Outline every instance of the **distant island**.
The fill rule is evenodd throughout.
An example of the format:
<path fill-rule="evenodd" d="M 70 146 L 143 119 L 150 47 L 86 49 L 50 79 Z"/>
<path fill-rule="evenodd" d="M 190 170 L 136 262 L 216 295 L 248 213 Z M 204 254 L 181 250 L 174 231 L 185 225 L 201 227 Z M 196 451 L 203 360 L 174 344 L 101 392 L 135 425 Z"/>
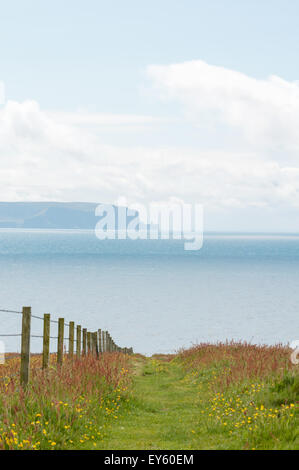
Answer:
<path fill-rule="evenodd" d="M 0 202 L 0 228 L 46 229 L 94 229 L 100 218 L 95 216 L 95 210 L 99 203 L 72 202 L 68 203 L 60 202 Z M 121 209 L 127 210 L 125 207 Z"/>

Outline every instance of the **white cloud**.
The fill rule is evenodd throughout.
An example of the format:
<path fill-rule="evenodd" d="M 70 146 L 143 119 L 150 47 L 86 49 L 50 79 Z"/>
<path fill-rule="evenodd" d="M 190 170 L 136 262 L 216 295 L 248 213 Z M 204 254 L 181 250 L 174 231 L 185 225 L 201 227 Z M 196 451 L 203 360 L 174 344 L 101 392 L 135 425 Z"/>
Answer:
<path fill-rule="evenodd" d="M 4 103 L 5 99 L 5 88 L 4 83 L 0 81 L 0 105 Z"/>
<path fill-rule="evenodd" d="M 150 126 L 164 121 L 146 116 L 108 115 L 93 113 L 66 113 L 42 111 L 36 101 L 27 101 L 23 103 L 9 101 L 0 111 L 0 200 L 76 200 L 111 201 L 123 194 L 132 198 L 142 197 L 149 185 L 146 159 L 154 165 L 155 153 L 148 149 L 135 147 L 128 148 L 104 143 L 99 136 L 99 128 L 107 126 L 122 126 L 136 133 L 140 124 Z"/>
<path fill-rule="evenodd" d="M 165 201 L 175 198 L 188 202 L 203 203 L 206 209 L 220 210 L 250 208 L 280 208 L 299 207 L 299 169 L 294 159 L 299 143 L 299 138 L 295 129 L 299 122 L 299 85 L 274 78 L 263 81 L 250 78 L 237 72 L 215 67 L 198 61 L 167 66 L 150 66 L 148 72 L 155 86 L 168 98 L 181 102 L 196 128 L 212 124 L 217 146 L 204 147 L 198 142 L 190 146 L 187 135 L 185 139 L 186 146 L 175 146 L 171 140 L 171 135 L 181 131 L 175 116 L 168 120 L 146 116 L 102 114 L 83 111 L 73 113 L 43 111 L 35 101 L 18 102 L 10 101 L 0 108 L 0 200 L 46 200 L 112 202 L 122 196 L 126 197 L 129 203 L 157 201 Z M 136 137 L 141 129 L 150 128 L 162 132 L 167 125 L 167 145 L 154 146 L 142 145 Z M 238 128 L 245 135 L 238 150 L 227 146 L 220 150 L 223 122 L 228 129 Z M 119 144 L 117 137 L 118 132 L 130 132 L 130 145 Z M 114 140 L 104 138 L 100 131 L 108 127 L 115 129 Z M 283 160 L 279 161 L 273 147 L 282 148 Z"/>
<path fill-rule="evenodd" d="M 169 65 L 152 65 L 147 68 L 147 73 L 154 85 L 161 93 L 162 97 L 179 101 L 183 106 L 188 116 L 198 126 L 226 124 L 226 126 L 241 130 L 250 143 L 256 147 L 282 150 L 286 151 L 299 151 L 299 86 L 298 82 L 289 82 L 276 76 L 271 76 L 265 80 L 259 80 L 233 70 L 211 65 L 199 60 Z"/>
<path fill-rule="evenodd" d="M 71 125 L 86 126 L 105 126 L 103 127 L 112 126 L 133 126 L 135 129 L 139 126 L 164 123 L 166 119 L 150 116 L 127 114 L 98 113 L 97 113 L 80 110 L 77 112 L 47 112 L 47 115 L 52 118 L 57 120 L 62 123 L 67 123 Z"/>

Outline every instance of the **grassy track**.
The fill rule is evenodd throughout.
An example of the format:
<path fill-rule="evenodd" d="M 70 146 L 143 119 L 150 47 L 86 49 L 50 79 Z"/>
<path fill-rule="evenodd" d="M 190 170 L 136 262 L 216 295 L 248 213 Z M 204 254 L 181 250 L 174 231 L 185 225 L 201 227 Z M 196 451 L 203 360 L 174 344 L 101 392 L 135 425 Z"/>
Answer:
<path fill-rule="evenodd" d="M 132 395 L 125 410 L 120 414 L 117 422 L 110 427 L 105 439 L 99 444 L 98 448 L 107 449 L 188 449 L 198 447 L 198 439 L 194 438 L 192 431 L 195 427 L 198 417 L 199 398 L 195 396 L 194 386 L 183 382 L 184 375 L 180 367 L 167 363 L 162 364 L 155 361 L 148 361 L 139 360 L 138 372 L 135 377 Z"/>
<path fill-rule="evenodd" d="M 239 417 L 225 415 L 224 419 L 217 418 L 217 405 L 213 401 L 214 394 L 210 386 L 216 371 L 208 370 L 198 376 L 194 374 L 187 374 L 178 360 L 167 362 L 148 359 L 135 359 L 136 372 L 130 399 L 122 408 L 117 419 L 109 425 L 103 439 L 97 443 L 97 449 L 151 449 L 155 450 L 164 449 L 251 449 L 260 448 L 269 449 L 274 448 L 293 449 L 299 447 L 299 441 L 293 414 L 289 415 L 293 408 L 286 410 L 286 414 L 279 423 L 268 416 L 267 408 L 259 404 L 263 400 L 267 400 L 265 390 L 254 390 L 256 403 L 260 409 L 256 412 L 255 425 L 251 424 L 251 418 L 247 418 L 244 425 Z M 237 400 L 241 400 L 242 414 L 245 407 L 252 402 L 252 390 L 246 394 L 243 390 L 235 389 Z M 227 395 L 219 404 L 222 413 L 222 403 L 231 399 Z M 271 402 L 269 406 L 272 411 Z"/>
<path fill-rule="evenodd" d="M 12 359 L 0 368 L 0 449 L 50 449 L 169 450 L 210 449 L 299 449 L 299 381 L 298 366 L 291 364 L 289 348 L 278 346 L 258 346 L 240 343 L 220 343 L 216 345 L 200 344 L 171 357 L 166 356 L 147 358 L 137 355 L 132 356 L 116 353 L 102 354 L 99 359 L 92 355 L 72 361 L 65 360 L 60 369 L 53 365 L 46 371 L 41 370 L 39 357 L 33 358 L 30 383 L 25 391 L 20 387 L 15 372 L 19 370 L 19 358 Z"/>

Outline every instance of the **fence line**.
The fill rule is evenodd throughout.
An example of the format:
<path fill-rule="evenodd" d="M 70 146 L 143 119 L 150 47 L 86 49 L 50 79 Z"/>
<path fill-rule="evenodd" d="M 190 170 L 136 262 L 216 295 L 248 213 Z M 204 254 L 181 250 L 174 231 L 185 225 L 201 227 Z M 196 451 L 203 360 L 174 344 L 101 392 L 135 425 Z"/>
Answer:
<path fill-rule="evenodd" d="M 42 369 L 47 369 L 49 365 L 50 355 L 50 340 L 53 339 L 57 340 L 57 365 L 62 366 L 65 355 L 72 361 L 75 355 L 78 358 L 89 354 L 99 358 L 101 354 L 116 352 L 121 352 L 125 354 L 133 354 L 133 348 L 123 348 L 117 345 L 108 331 L 98 329 L 95 331 L 89 331 L 80 325 L 76 325 L 74 321 L 66 323 L 63 317 L 57 320 L 51 319 L 49 312 L 42 317 L 31 314 L 31 307 L 23 307 L 22 311 L 11 310 L 7 309 L 0 309 L 0 312 L 7 313 L 22 314 L 22 334 L 1 334 L 0 337 L 21 337 L 21 354 L 20 381 L 23 386 L 27 385 L 29 381 L 30 369 L 30 342 L 31 338 L 40 338 L 43 340 L 42 363 Z M 31 333 L 31 318 L 35 318 L 43 321 L 43 335 L 36 335 Z M 58 324 L 58 336 L 51 336 L 51 324 Z M 65 326 L 69 328 L 69 336 L 65 338 L 64 331 Z M 68 352 L 64 351 L 65 341 L 68 341 Z"/>
<path fill-rule="evenodd" d="M 0 337 L 12 337 L 15 336 L 13 337 L 20 336 L 22 335 L 20 334 L 1 334 Z"/>
<path fill-rule="evenodd" d="M 23 312 L 19 311 L 11 310 L 7 309 L 0 309 L 0 312 L 9 313 L 23 314 L 21 313 Z"/>
<path fill-rule="evenodd" d="M 7 313 L 13 313 L 22 315 L 24 313 L 21 311 L 12 310 L 6 309 L 0 309 L 0 312 Z M 31 314 L 31 318 L 39 319 L 39 320 L 43 321 L 44 319 L 44 317 L 39 316 Z M 58 320 L 54 320 L 52 318 L 49 322 L 58 324 Z M 69 323 L 64 323 L 64 325 L 68 327 L 69 325 Z"/>

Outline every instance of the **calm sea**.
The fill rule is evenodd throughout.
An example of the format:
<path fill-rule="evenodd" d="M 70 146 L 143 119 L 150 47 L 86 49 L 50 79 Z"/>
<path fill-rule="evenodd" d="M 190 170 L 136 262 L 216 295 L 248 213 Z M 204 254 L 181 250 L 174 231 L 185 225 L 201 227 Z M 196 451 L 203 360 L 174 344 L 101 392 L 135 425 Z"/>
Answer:
<path fill-rule="evenodd" d="M 63 316 L 67 321 L 72 320 L 94 332 L 97 328 L 108 329 L 119 345 L 133 347 L 135 351 L 146 354 L 171 352 L 201 341 L 247 340 L 256 343 L 286 343 L 299 339 L 299 236 L 285 235 L 205 235 L 203 248 L 197 252 L 185 252 L 181 241 L 98 241 L 93 232 L 71 231 L 2 231 L 0 233 L 0 308 L 19 310 L 24 305 L 30 305 L 34 314 L 51 313 L 54 319 Z M 21 316 L 7 313 L 0 313 L 0 334 L 20 333 Z M 5 338 L 7 351 L 20 350 L 19 337 Z M 42 322 L 33 319 L 32 334 L 39 335 L 42 331 Z M 41 351 L 41 339 L 32 338 L 32 351 Z M 50 334 L 57 336 L 55 323 Z M 53 339 L 52 351 L 56 346 Z"/>

